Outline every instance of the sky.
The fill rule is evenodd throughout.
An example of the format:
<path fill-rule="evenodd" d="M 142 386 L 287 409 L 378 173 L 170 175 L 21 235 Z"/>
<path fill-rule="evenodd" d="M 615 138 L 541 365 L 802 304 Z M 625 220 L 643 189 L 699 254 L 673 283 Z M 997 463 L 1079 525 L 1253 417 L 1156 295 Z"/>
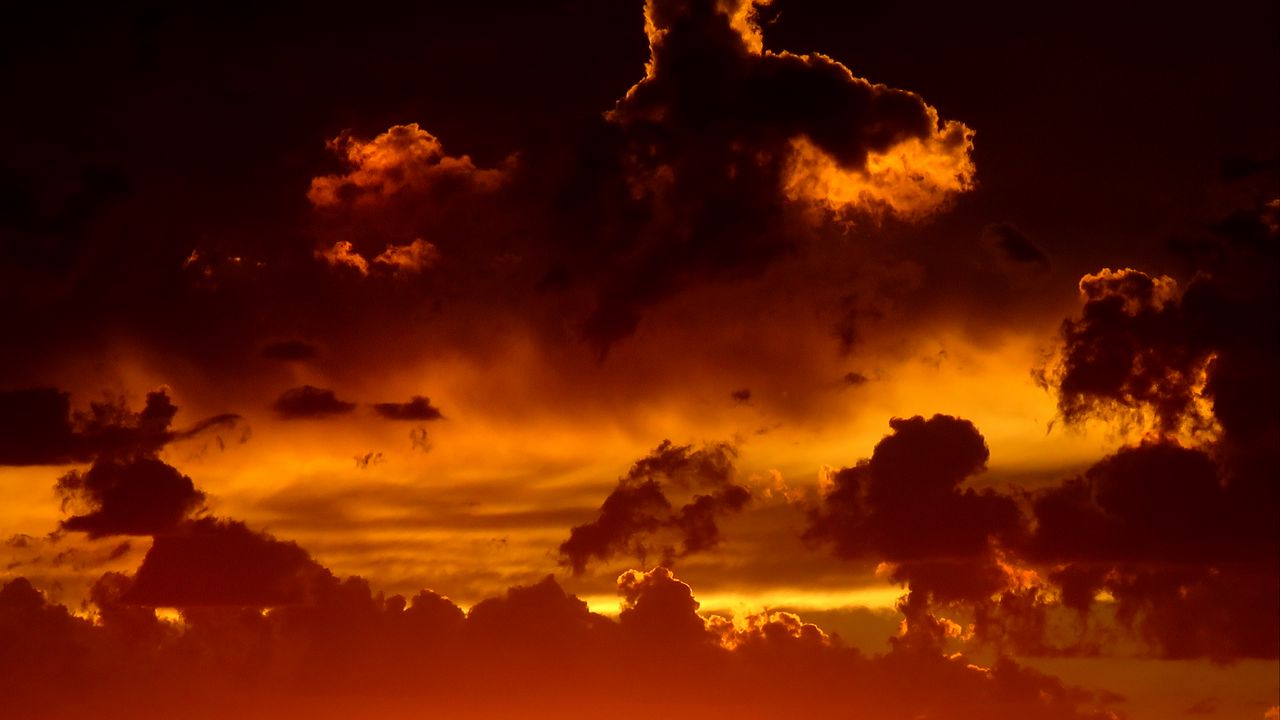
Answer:
<path fill-rule="evenodd" d="M 0 690 L 14 718 L 319 718 L 436 715 L 466 717 L 1247 718 L 1280 718 L 1280 236 L 1280 10 L 1265 1 L 1148 9 L 1089 2 L 1060 7 L 734 0 L 557 0 L 543 3 L 367 3 L 335 13 L 314 7 L 128 4 L 14 15 L 0 47 L 6 145 L 0 164 Z"/>

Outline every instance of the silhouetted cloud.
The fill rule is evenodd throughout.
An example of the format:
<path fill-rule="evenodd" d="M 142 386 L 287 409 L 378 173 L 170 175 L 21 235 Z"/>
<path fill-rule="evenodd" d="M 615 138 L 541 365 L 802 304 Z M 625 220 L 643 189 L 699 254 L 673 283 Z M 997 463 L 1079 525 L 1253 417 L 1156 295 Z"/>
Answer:
<path fill-rule="evenodd" d="M 1052 576 L 1063 585 L 1063 601 L 1085 613 L 1103 590 L 1115 598 L 1117 617 L 1167 657 L 1275 657 L 1280 654 L 1280 620 L 1273 608 L 1280 604 L 1280 550 L 1273 541 L 1280 528 L 1280 458 L 1276 453 L 1275 428 L 1280 427 L 1280 395 L 1275 368 L 1280 360 L 1280 333 L 1272 316 L 1278 301 L 1276 223 L 1263 211 L 1239 214 L 1214 227 L 1214 236 L 1179 248 L 1197 273 L 1183 288 L 1171 278 L 1128 269 L 1087 275 L 1080 283 L 1085 302 L 1081 316 L 1064 322 L 1062 360 L 1048 368 L 1046 379 L 1059 395 L 1059 409 L 1069 422 L 1116 415 L 1153 433 L 1139 445 L 1126 447 L 1094 465 L 1082 476 L 1036 494 L 1032 504 L 1038 527 L 1031 544 L 1032 554 L 1057 566 Z"/>
<path fill-rule="evenodd" d="M 232 414 L 216 415 L 200 421 L 186 430 L 176 431 L 169 428 L 178 410 L 164 389 L 147 393 L 145 407 L 139 412 L 130 411 L 123 400 L 112 402 L 91 402 L 87 411 L 72 412 L 69 395 L 54 388 L 29 389 L 0 391 L 0 465 L 55 465 L 85 462 L 98 458 L 127 458 L 152 456 L 170 442 L 191 437 L 214 427 L 226 427 L 239 423 L 240 417 Z"/>
<path fill-rule="evenodd" d="M 735 449 L 726 444 L 712 445 L 696 450 L 689 446 L 676 446 L 667 439 L 653 453 L 637 462 L 603 502 L 597 520 L 573 528 L 568 539 L 560 545 L 561 561 L 580 574 L 592 559 L 604 561 L 620 555 L 644 559 L 656 555 L 668 564 L 678 558 L 713 547 L 719 542 L 718 517 L 741 510 L 751 499 L 748 488 L 733 482 Z M 668 493 L 679 493 L 690 498 L 685 504 L 676 507 Z"/>
<path fill-rule="evenodd" d="M 831 543 L 837 556 L 873 562 L 894 562 L 893 579 L 908 584 L 915 591 L 944 600 L 984 600 L 1005 587 L 1006 581 L 992 554 L 994 543 L 1015 543 L 1024 531 L 1018 505 L 1012 500 L 993 491 L 960 487 L 968 478 L 985 469 L 989 453 L 983 438 L 971 422 L 939 414 L 932 417 L 895 418 L 889 422 L 894 432 L 878 443 L 870 459 L 836 472 L 818 510 L 813 511 L 806 538 Z"/>
<path fill-rule="evenodd" d="M 371 465 L 376 465 L 384 461 L 383 453 L 371 451 L 354 457 L 356 467 L 359 469 L 368 469 Z"/>
<path fill-rule="evenodd" d="M 91 537 L 110 535 L 152 535 L 173 529 L 191 513 L 201 508 L 205 499 L 204 494 L 196 489 L 192 480 L 161 460 L 153 457 L 126 461 L 98 460 L 86 471 L 72 471 L 58 479 L 57 490 L 64 500 L 64 505 L 86 505 L 90 510 L 62 521 L 61 527 L 67 530 L 85 532 Z"/>
<path fill-rule="evenodd" d="M 605 705 L 613 717 L 639 719 L 664 710 L 709 717 L 829 715 L 856 705 L 869 720 L 936 715 L 965 720 L 1037 717 L 1052 720 L 1109 720 L 1111 697 L 1080 690 L 1004 658 L 985 668 L 960 655 L 946 656 L 924 648 L 900 646 L 884 656 L 865 656 L 790 613 L 761 613 L 736 619 L 702 615 L 690 588 L 661 566 L 648 572 L 630 571 L 618 578 L 621 613 L 616 621 L 594 613 L 550 577 L 479 603 L 465 614 L 448 599 L 424 589 L 411 600 L 374 594 L 362 578 L 324 579 L 303 605 L 280 606 L 265 614 L 229 608 L 187 607 L 180 627 L 164 623 L 127 602 L 142 581 L 109 572 L 93 589 L 101 621 L 94 624 L 49 601 L 21 577 L 0 586 L 0 671 L 8 709 L 28 717 L 57 717 L 80 705 L 96 707 L 101 717 L 271 717 L 303 712 L 309 717 L 336 718 L 370 710 L 408 712 L 424 704 L 473 717 L 504 717 L 515 711 L 569 717 L 596 717 Z M 661 698 L 646 693 L 619 701 L 638 681 L 662 688 Z M 64 662 L 73 647 L 79 662 Z"/>
<path fill-rule="evenodd" d="M 355 409 L 355 404 L 337 399 L 333 390 L 320 388 L 309 385 L 305 385 L 284 391 L 272 406 L 279 416 L 286 419 L 316 418 L 348 413 Z"/>
<path fill-rule="evenodd" d="M 429 421 L 443 419 L 443 415 L 439 408 L 435 407 L 426 396 L 414 396 L 409 401 L 401 403 L 390 402 L 373 404 L 373 408 L 381 417 L 392 420 Z"/>
<path fill-rule="evenodd" d="M 171 607 L 232 606 L 263 607 L 304 603 L 314 595 L 317 584 L 333 580 L 330 572 L 314 561 L 307 552 L 294 543 L 281 541 L 265 533 L 254 532 L 241 522 L 205 518 L 185 524 L 173 531 L 157 535 L 124 598 L 129 604 Z"/>
<path fill-rule="evenodd" d="M 586 214 L 591 242 L 575 243 L 561 268 L 567 275 L 599 277 L 594 310 L 583 326 L 587 338 L 602 349 L 635 331 L 642 311 L 694 281 L 754 275 L 796 249 L 807 223 L 800 219 L 806 208 L 819 207 L 830 213 L 887 213 L 910 217 L 931 211 L 972 184 L 971 132 L 959 122 L 945 122 L 916 94 L 867 82 L 827 56 L 765 51 L 750 3 L 706 0 L 651 0 L 645 6 L 650 53 L 645 75 L 615 105 L 584 167 L 594 174 L 579 181 L 587 199 L 606 211 Z"/>

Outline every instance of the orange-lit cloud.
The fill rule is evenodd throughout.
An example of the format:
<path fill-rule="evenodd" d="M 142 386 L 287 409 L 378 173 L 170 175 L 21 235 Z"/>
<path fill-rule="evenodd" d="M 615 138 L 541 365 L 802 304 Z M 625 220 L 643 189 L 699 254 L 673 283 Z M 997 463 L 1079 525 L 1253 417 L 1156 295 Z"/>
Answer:
<path fill-rule="evenodd" d="M 371 140 L 361 140 L 345 133 L 330 141 L 329 146 L 350 167 L 346 175 L 327 175 L 313 179 L 307 196 L 315 206 L 324 207 L 348 202 L 367 203 L 390 197 L 403 190 L 423 191 L 439 184 L 458 183 L 471 184 L 483 188 L 497 187 L 505 176 L 501 169 L 478 169 L 467 155 L 456 157 L 446 154 L 440 141 L 415 123 L 394 126 Z"/>
<path fill-rule="evenodd" d="M 862 168 L 847 168 L 803 136 L 794 139 L 784 183 L 784 191 L 790 199 L 811 201 L 836 213 L 883 211 L 910 218 L 934 211 L 955 195 L 972 188 L 976 168 L 970 157 L 972 149 L 972 131 L 955 121 L 942 124 L 935 120 L 941 127 L 927 139 L 910 138 L 884 151 L 869 153 Z"/>

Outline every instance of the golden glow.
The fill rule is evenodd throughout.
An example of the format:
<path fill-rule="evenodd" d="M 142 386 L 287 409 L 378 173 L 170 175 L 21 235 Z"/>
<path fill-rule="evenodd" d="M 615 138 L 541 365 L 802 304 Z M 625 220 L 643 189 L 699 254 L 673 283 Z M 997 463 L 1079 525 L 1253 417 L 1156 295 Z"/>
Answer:
<path fill-rule="evenodd" d="M 959 122 L 948 121 L 925 140 L 913 138 L 900 143 L 882 153 L 870 153 L 863 168 L 845 168 L 805 137 L 794 138 L 783 190 L 790 199 L 814 202 L 838 214 L 852 211 L 869 212 L 886 212 L 902 217 L 915 217 L 928 214 L 942 207 L 952 197 L 973 187 L 975 167 L 971 157 L 973 132 Z M 936 123 L 936 112 L 930 111 Z"/>
<path fill-rule="evenodd" d="M 898 587 L 884 586 L 826 590 L 816 590 L 805 588 L 777 588 L 756 592 L 697 592 L 697 598 L 704 614 L 729 611 L 736 619 L 778 608 L 803 611 L 856 608 L 888 609 L 893 607 L 904 591 Z M 589 594 L 582 597 L 592 611 L 603 615 L 616 616 L 620 609 L 620 601 L 616 594 Z"/>
<path fill-rule="evenodd" d="M 754 54 L 761 54 L 763 50 L 763 37 L 757 21 L 758 7 L 771 4 L 770 0 L 720 0 L 721 11 L 728 15 L 731 27 L 740 34 L 748 51 Z"/>

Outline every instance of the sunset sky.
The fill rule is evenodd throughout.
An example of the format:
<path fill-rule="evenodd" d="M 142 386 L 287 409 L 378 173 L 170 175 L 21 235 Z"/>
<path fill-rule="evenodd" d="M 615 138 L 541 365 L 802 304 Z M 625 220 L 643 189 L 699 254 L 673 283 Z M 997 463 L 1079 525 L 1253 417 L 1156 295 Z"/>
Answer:
<path fill-rule="evenodd" d="M 1089 2 L 1060 6 L 721 0 L 557 0 L 534 3 L 364 3 L 342 9 L 121 3 L 75 13 L 55 7 L 8 19 L 1 48 L 0 175 L 0 718 L 345 718 L 358 717 L 1111 719 L 1280 717 L 1280 8 L 1251 0 L 1146 10 Z"/>

